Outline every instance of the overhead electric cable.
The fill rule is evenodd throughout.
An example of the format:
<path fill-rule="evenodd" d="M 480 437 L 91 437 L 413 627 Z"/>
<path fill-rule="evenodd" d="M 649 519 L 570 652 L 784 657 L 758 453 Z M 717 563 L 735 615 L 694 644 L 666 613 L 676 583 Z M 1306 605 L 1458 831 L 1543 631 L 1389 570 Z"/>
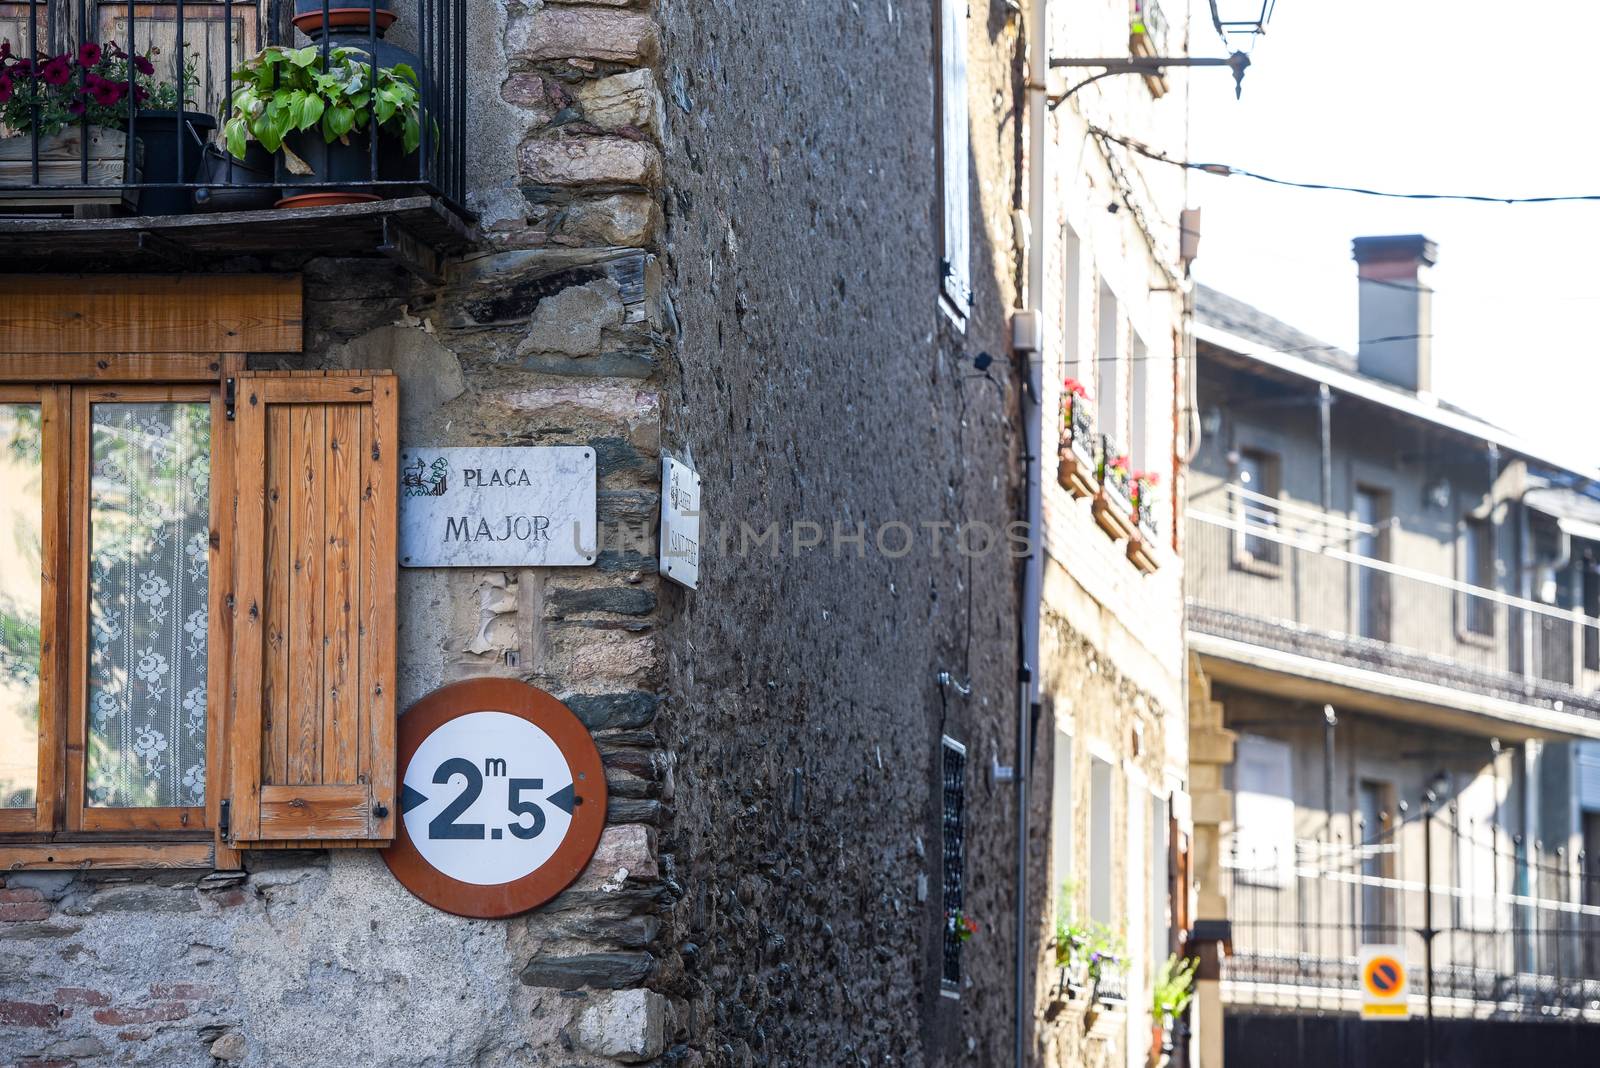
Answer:
<path fill-rule="evenodd" d="M 1504 204 L 1535 204 L 1569 202 L 1600 201 L 1600 193 L 1512 197 L 1480 194 L 1397 192 L 1331 183 L 1309 182 L 1278 178 L 1227 164 L 1197 162 L 1175 159 L 1136 140 L 1113 134 L 1090 124 L 1090 133 L 1121 145 L 1147 158 L 1183 168 L 1220 176 L 1240 176 L 1284 187 L 1321 191 L 1332 191 L 1394 199 L 1469 202 Z"/>

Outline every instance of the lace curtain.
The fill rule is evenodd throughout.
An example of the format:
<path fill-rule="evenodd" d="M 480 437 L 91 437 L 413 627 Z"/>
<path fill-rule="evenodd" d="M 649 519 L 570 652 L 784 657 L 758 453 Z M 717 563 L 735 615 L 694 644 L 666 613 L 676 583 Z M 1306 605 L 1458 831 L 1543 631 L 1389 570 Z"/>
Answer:
<path fill-rule="evenodd" d="M 88 702 L 87 803 L 103 807 L 197 806 L 204 804 L 206 773 L 206 674 L 210 449 L 209 407 L 201 403 L 92 404 L 90 424 L 89 579 L 90 636 Z"/>
<path fill-rule="evenodd" d="M 0 528 L 6 539 L 0 543 L 0 808 L 32 809 L 37 782 L 41 604 L 42 501 L 41 432 L 40 407 L 36 404 L 0 403 Z"/>

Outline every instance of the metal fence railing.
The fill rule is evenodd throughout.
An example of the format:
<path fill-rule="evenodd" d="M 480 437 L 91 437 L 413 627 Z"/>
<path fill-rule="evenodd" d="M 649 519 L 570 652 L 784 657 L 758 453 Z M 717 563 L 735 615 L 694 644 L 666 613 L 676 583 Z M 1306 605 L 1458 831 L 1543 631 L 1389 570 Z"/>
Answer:
<path fill-rule="evenodd" d="M 466 75 L 465 0 L 9 0 L 0 4 L 0 214 L 59 212 L 166 214 L 263 207 L 293 196 L 340 202 L 425 192 L 460 204 L 465 186 Z"/>
<path fill-rule="evenodd" d="M 1235 492 L 1228 515 L 1195 510 L 1188 512 L 1185 563 L 1187 615 L 1192 630 L 1305 656 L 1582 714 L 1600 716 L 1600 621 L 1576 611 L 1529 600 L 1359 554 L 1350 548 L 1372 531 L 1361 526 L 1262 503 L 1246 492 Z"/>
<path fill-rule="evenodd" d="M 1431 955 L 1432 998 L 1436 1014 L 1600 1019 L 1600 866 L 1582 851 L 1548 850 L 1503 831 L 1490 821 L 1463 820 L 1453 804 L 1384 826 L 1370 836 L 1357 819 L 1354 844 L 1339 836 L 1269 845 L 1242 828 L 1227 846 L 1222 879 L 1232 921 L 1233 945 L 1223 970 L 1235 1001 L 1327 1009 L 1348 1006 L 1359 990 L 1356 960 L 1363 944 L 1399 945 L 1407 956 L 1412 997 L 1428 996 Z"/>

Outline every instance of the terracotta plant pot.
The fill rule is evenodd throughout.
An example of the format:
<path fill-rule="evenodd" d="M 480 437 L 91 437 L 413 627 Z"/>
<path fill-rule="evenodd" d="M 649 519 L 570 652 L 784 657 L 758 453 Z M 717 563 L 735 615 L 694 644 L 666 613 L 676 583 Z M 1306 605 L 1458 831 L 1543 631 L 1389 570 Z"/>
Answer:
<path fill-rule="evenodd" d="M 336 30 L 342 29 L 359 31 L 366 35 L 375 20 L 377 33 L 380 37 L 397 19 L 397 14 L 389 9 L 389 0 L 375 0 L 375 11 L 365 3 L 355 6 L 337 4 L 331 0 L 324 20 L 324 9 L 321 0 L 295 0 L 295 13 L 291 19 L 295 27 L 309 36 L 314 37 L 321 32 L 325 24 Z"/>

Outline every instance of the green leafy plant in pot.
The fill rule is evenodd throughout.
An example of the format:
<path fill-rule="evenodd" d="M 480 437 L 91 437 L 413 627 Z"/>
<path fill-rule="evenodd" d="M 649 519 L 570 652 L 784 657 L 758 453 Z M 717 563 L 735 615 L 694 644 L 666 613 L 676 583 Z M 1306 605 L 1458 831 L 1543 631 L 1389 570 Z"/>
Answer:
<path fill-rule="evenodd" d="M 283 186 L 314 185 L 325 187 L 279 200 L 279 206 L 305 206 L 379 199 L 373 191 L 372 136 L 377 136 L 377 179 L 392 180 L 418 174 L 415 157 L 421 138 L 421 96 L 417 74 L 410 65 L 376 66 L 368 52 L 353 47 L 331 47 L 325 59 L 318 45 L 301 48 L 268 47 L 233 72 L 233 108 L 223 124 L 223 138 L 229 152 L 242 161 L 251 140 L 278 156 L 277 179 Z"/>
<path fill-rule="evenodd" d="M 1194 994 L 1194 985 L 1199 959 L 1195 957 L 1182 958 L 1172 953 L 1158 969 L 1153 983 L 1151 1009 L 1152 1033 L 1149 1064 L 1158 1064 L 1170 1049 L 1171 1029 L 1174 1022 L 1186 1009 Z"/>

